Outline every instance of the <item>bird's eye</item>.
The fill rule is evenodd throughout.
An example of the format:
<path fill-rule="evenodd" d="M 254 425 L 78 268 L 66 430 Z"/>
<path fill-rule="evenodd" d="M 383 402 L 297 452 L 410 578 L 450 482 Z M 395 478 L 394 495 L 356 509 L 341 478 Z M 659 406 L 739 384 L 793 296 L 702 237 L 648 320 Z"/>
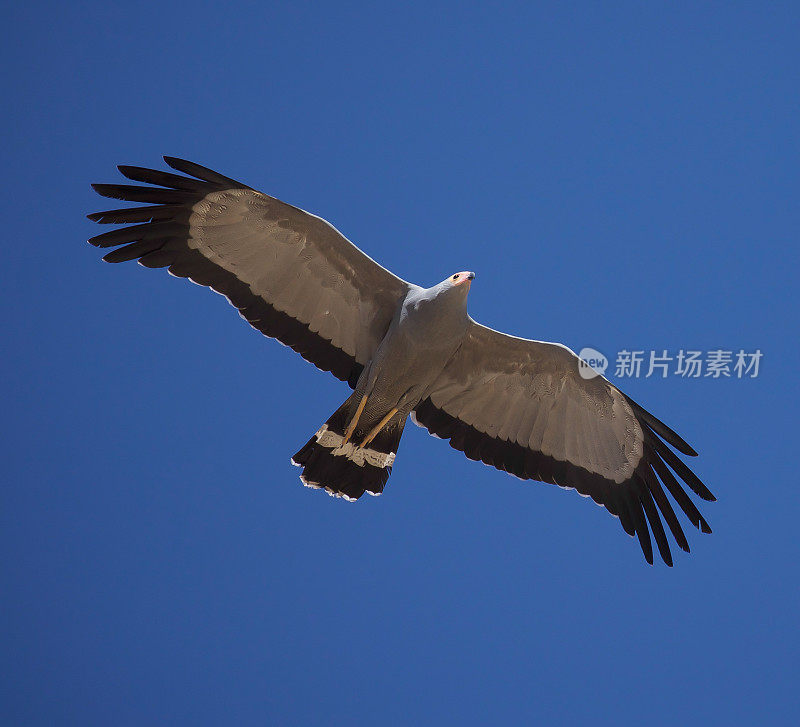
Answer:
<path fill-rule="evenodd" d="M 453 281 L 454 280 L 457 278 L 457 274 L 454 274 L 452 277 Z"/>

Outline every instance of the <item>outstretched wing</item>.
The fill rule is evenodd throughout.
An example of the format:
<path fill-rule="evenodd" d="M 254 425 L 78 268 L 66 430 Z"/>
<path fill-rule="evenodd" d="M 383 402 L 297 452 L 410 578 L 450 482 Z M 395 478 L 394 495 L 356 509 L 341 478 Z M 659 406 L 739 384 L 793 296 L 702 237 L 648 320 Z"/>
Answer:
<path fill-rule="evenodd" d="M 648 521 L 664 563 L 673 564 L 659 510 L 680 548 L 689 552 L 688 543 L 662 484 L 694 525 L 704 532 L 712 531 L 682 486 L 680 479 L 705 501 L 716 498 L 666 444 L 689 456 L 697 453 L 672 430 L 632 401 L 602 376 L 586 379 L 579 374 L 578 357 L 564 346 L 513 337 L 472 322 L 463 345 L 415 411 L 415 421 L 468 456 L 524 479 L 538 480 L 573 489 L 603 505 L 618 518 L 628 535 L 636 534 L 648 563 L 654 562 Z"/>
<path fill-rule="evenodd" d="M 226 296 L 252 326 L 297 351 L 307 360 L 353 386 L 364 365 L 370 360 L 389 326 L 397 306 L 408 290 L 408 284 L 369 258 L 326 221 L 194 163 L 166 156 L 167 165 L 189 176 L 130 166 L 118 167 L 126 178 L 154 186 L 95 184 L 94 189 L 102 196 L 149 205 L 89 214 L 92 221 L 127 225 L 88 240 L 97 247 L 116 247 L 102 259 L 114 263 L 137 259 L 146 267 L 167 267 L 174 276 L 189 278 Z"/>

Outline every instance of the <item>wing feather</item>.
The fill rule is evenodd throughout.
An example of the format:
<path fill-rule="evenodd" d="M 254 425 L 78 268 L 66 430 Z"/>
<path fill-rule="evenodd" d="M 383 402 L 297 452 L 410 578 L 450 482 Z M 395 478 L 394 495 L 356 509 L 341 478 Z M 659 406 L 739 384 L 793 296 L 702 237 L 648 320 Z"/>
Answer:
<path fill-rule="evenodd" d="M 125 165 L 118 168 L 127 179 L 149 185 L 97 184 L 92 187 L 103 196 L 151 205 L 89 214 L 89 220 L 127 226 L 92 237 L 88 242 L 100 248 L 114 248 L 103 259 L 115 263 L 137 259 L 145 267 L 167 267 L 172 275 L 187 278 L 222 293 L 257 330 L 295 349 L 306 359 L 353 385 L 359 374 L 376 349 L 409 285 L 364 254 L 327 222 L 200 165 L 172 157 L 164 157 L 168 165 L 181 174 Z"/>
<path fill-rule="evenodd" d="M 625 533 L 637 536 L 647 561 L 653 563 L 652 537 L 665 564 L 673 564 L 664 522 L 682 550 L 688 551 L 689 545 L 658 478 L 693 524 L 705 533 L 711 530 L 673 472 L 702 499 L 714 499 L 709 490 L 667 444 L 688 455 L 696 452 L 672 430 L 630 399 L 600 375 L 587 380 L 579 375 L 578 357 L 564 346 L 512 337 L 472 322 L 464 343 L 414 412 L 418 423 L 468 456 L 523 478 L 538 480 L 577 490 L 618 516 Z"/>

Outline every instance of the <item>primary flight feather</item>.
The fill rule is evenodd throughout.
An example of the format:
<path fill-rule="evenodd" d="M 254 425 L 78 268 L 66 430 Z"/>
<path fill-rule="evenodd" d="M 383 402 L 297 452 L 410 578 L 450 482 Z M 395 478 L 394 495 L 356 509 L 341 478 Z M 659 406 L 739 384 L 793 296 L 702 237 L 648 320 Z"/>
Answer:
<path fill-rule="evenodd" d="M 653 563 L 652 534 L 664 563 L 673 564 L 663 520 L 680 548 L 689 552 L 688 542 L 664 488 L 694 525 L 705 533 L 712 531 L 685 490 L 684 484 L 703 500 L 714 500 L 713 495 L 671 448 L 691 457 L 697 453 L 680 437 L 601 376 L 585 378 L 579 374 L 579 357 L 562 345 L 514 337 L 479 325 L 467 315 L 467 297 L 475 273 L 464 271 L 450 276 L 434 287 L 423 288 L 400 279 L 363 253 L 326 221 L 197 164 L 167 156 L 166 164 L 183 175 L 131 166 L 118 167 L 125 178 L 151 186 L 93 184 L 99 195 L 147 205 L 89 214 L 92 221 L 127 225 L 89 239 L 94 246 L 114 249 L 103 258 L 110 263 L 137 260 L 146 267 L 161 267 L 225 295 L 253 327 L 291 347 L 306 359 L 351 385 L 353 393 L 291 460 L 302 469 L 302 482 L 350 500 L 384 491 L 407 417 L 470 457 L 520 477 L 576 489 L 617 515 L 626 533 L 637 536 L 648 563 Z"/>

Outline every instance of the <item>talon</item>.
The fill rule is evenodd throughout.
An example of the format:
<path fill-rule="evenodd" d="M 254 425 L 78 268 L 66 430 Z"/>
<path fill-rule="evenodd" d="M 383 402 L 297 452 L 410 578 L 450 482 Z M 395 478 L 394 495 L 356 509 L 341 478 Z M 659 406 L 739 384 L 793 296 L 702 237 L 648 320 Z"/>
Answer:
<path fill-rule="evenodd" d="M 342 444 L 342 446 L 348 442 L 355 430 L 359 419 L 365 406 L 368 397 L 364 395 L 358 405 L 356 412 L 346 430 Z"/>

